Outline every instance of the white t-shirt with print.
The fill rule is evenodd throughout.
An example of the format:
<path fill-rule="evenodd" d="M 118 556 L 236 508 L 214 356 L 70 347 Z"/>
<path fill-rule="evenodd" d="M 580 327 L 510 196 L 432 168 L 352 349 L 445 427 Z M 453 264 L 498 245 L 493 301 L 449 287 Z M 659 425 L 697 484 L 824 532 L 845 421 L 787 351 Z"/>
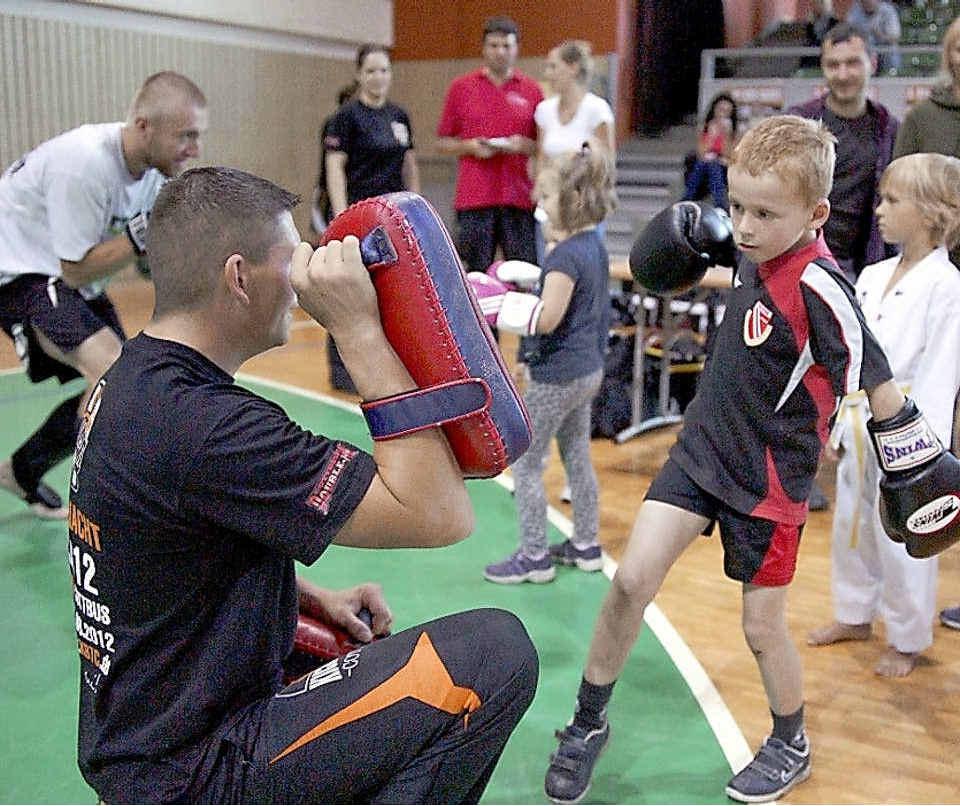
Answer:
<path fill-rule="evenodd" d="M 121 122 L 83 125 L 44 142 L 11 165 L 0 178 L 0 285 L 26 273 L 61 276 L 60 260 L 80 261 L 92 247 L 122 232 L 132 216 L 151 209 L 165 178 L 157 169 L 150 168 L 138 179 L 131 175 L 124 160 L 121 147 Z"/>

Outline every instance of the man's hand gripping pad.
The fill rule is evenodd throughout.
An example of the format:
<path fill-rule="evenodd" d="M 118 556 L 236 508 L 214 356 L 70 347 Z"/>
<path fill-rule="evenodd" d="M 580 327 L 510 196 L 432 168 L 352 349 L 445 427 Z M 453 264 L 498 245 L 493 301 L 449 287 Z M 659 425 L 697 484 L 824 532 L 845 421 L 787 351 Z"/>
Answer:
<path fill-rule="evenodd" d="M 494 477 L 516 460 L 530 445 L 529 417 L 467 280 L 454 246 L 437 213 L 416 193 L 400 192 L 359 201 L 334 219 L 325 232 L 323 243 L 353 235 L 361 240 L 361 253 L 376 290 L 381 321 L 387 338 L 420 389 L 408 393 L 365 403 L 361 406 L 375 440 L 394 438 L 437 425 L 442 427 L 465 478 Z"/>
<path fill-rule="evenodd" d="M 342 656 L 362 645 L 338 627 L 328 624 L 301 612 L 298 618 L 293 651 L 284 663 L 284 679 L 286 683 L 298 678 L 329 660 Z"/>

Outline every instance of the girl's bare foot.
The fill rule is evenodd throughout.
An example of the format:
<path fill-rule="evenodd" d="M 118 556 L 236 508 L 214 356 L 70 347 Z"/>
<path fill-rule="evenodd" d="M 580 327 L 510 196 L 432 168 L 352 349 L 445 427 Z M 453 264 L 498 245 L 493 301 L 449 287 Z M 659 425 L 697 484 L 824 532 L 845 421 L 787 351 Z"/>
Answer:
<path fill-rule="evenodd" d="M 875 673 L 884 677 L 895 678 L 907 676 L 916 666 L 919 653 L 903 653 L 891 646 L 884 652 L 875 668 Z"/>
<path fill-rule="evenodd" d="M 807 637 L 807 644 L 813 646 L 819 646 L 828 645 L 844 641 L 857 641 L 868 640 L 872 635 L 872 624 L 844 624 L 837 621 L 809 633 Z"/>

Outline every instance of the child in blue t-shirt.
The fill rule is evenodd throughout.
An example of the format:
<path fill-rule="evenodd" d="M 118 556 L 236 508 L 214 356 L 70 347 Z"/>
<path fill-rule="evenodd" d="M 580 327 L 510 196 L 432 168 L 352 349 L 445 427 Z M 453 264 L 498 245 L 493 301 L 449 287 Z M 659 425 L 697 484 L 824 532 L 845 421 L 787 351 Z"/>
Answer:
<path fill-rule="evenodd" d="M 598 487 L 590 456 L 590 406 L 600 387 L 608 332 L 609 302 L 609 257 L 595 227 L 615 207 L 614 168 L 605 150 L 588 145 L 558 161 L 555 182 L 545 183 L 541 205 L 549 217 L 550 239 L 558 241 L 545 260 L 539 284 L 539 317 L 521 344 L 519 361 L 528 379 L 524 399 L 531 419 L 532 438 L 529 450 L 512 466 L 521 534 L 520 548 L 505 560 L 486 566 L 484 578 L 497 583 L 550 582 L 555 576 L 555 562 L 590 571 L 600 570 L 602 563 L 598 535 Z M 571 490 L 574 526 L 572 539 L 548 547 L 546 531 L 546 499 L 543 481 L 544 464 L 552 438 L 556 437 Z"/>

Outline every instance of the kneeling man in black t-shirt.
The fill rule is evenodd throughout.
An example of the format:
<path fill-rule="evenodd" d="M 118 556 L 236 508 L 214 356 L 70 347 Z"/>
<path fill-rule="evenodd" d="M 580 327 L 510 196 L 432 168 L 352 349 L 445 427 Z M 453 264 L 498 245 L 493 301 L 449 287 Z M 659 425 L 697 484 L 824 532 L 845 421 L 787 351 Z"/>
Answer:
<path fill-rule="evenodd" d="M 302 430 L 277 406 L 234 384 L 233 376 L 245 360 L 285 341 L 296 301 L 342 344 L 343 358 L 364 399 L 379 399 L 416 386 L 384 336 L 373 287 L 353 237 L 315 251 L 301 240 L 290 212 L 299 199 L 268 181 L 234 169 L 204 168 L 187 172 L 164 187 L 154 207 L 148 237 L 157 302 L 152 320 L 99 381 L 84 414 L 71 481 L 69 546 L 80 660 L 79 768 L 105 802 L 477 802 L 508 737 L 534 696 L 537 656 L 519 620 L 503 611 L 479 610 L 452 615 L 364 646 L 284 688 L 282 664 L 292 650 L 299 600 L 361 641 L 389 632 L 391 613 L 376 584 L 329 592 L 296 579 L 293 561 L 312 564 L 330 544 L 385 548 L 447 545 L 468 535 L 474 516 L 459 468 L 439 428 L 376 443 L 372 453 Z M 363 607 L 373 613 L 372 630 L 356 617 Z"/>

